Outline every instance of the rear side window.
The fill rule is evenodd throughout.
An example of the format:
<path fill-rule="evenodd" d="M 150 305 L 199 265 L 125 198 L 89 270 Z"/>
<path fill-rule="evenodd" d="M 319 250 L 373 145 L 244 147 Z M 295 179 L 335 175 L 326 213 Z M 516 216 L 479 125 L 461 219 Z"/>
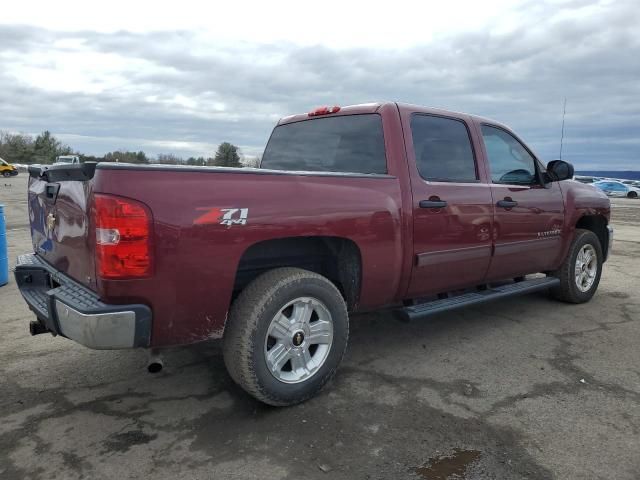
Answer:
<path fill-rule="evenodd" d="M 476 165 L 468 131 L 464 123 L 458 120 L 428 115 L 414 114 L 411 120 L 411 127 L 413 143 L 418 171 L 424 179 L 432 181 L 457 182 L 474 182 L 478 180 Z"/>
<path fill-rule="evenodd" d="M 385 151 L 381 117 L 377 114 L 364 114 L 321 118 L 282 125 L 275 128 L 265 150 L 260 168 L 281 170 L 304 171 L 350 172 L 369 174 L 387 174 Z"/>

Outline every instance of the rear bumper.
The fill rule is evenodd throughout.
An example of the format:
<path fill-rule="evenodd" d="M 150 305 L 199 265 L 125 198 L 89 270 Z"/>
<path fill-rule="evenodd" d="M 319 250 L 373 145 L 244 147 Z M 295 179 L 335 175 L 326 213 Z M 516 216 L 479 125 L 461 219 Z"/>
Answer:
<path fill-rule="evenodd" d="M 15 273 L 16 282 L 23 297 L 40 322 L 54 335 L 61 335 L 92 349 L 118 349 L 150 346 L 152 315 L 150 308 L 143 304 L 114 305 L 102 303 L 95 293 L 52 267 L 35 254 L 26 254 L 18 257 Z"/>

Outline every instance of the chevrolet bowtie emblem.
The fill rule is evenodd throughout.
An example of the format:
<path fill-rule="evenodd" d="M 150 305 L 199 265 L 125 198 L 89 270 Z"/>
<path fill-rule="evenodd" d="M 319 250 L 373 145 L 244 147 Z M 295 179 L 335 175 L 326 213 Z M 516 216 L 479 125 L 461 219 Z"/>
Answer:
<path fill-rule="evenodd" d="M 293 335 L 292 342 L 295 347 L 299 347 L 303 343 L 304 339 L 304 335 L 300 330 Z"/>
<path fill-rule="evenodd" d="M 46 222 L 47 231 L 53 231 L 55 224 L 56 219 L 54 215 L 51 213 L 50 213 L 47 215 Z"/>

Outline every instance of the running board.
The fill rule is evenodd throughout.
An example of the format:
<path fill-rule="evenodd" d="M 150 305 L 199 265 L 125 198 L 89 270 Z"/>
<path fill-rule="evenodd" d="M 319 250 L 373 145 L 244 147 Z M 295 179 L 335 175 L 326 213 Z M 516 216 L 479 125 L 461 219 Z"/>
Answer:
<path fill-rule="evenodd" d="M 439 313 L 455 309 L 492 301 L 496 299 L 524 294 L 546 289 L 559 285 L 560 279 L 553 277 L 543 277 L 520 281 L 514 283 L 463 294 L 449 298 L 440 299 L 406 307 L 396 310 L 397 315 L 403 320 L 408 321 L 422 318 Z"/>

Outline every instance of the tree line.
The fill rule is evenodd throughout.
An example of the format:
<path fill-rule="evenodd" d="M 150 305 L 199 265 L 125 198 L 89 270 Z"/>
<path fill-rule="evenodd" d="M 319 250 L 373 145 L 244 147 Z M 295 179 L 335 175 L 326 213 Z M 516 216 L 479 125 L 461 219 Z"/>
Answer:
<path fill-rule="evenodd" d="M 58 156 L 67 155 L 78 155 L 82 161 L 100 161 L 145 164 L 154 163 L 174 165 L 178 164 L 200 166 L 222 166 L 227 167 L 258 166 L 259 160 L 243 158 L 238 147 L 228 142 L 221 143 L 213 156 L 209 157 L 193 157 L 185 158 L 172 154 L 159 154 L 154 157 L 150 157 L 143 151 L 116 150 L 101 156 L 87 155 L 77 151 L 57 139 L 48 130 L 34 137 L 30 135 L 0 132 L 0 157 L 11 163 L 28 164 L 52 164 Z"/>

